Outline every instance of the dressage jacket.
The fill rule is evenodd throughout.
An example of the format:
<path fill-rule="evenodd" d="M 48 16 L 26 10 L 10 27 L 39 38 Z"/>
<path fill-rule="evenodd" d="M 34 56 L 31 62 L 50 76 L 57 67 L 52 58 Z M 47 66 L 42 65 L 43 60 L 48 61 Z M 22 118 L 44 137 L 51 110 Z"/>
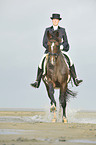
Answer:
<path fill-rule="evenodd" d="M 62 41 L 61 45 L 63 45 L 63 51 L 67 51 L 66 52 L 69 50 L 69 46 L 66 33 L 64 28 L 63 28 L 59 26 L 58 25 L 58 29 L 57 29 L 59 32 L 59 37 L 60 37 Z M 46 48 L 45 53 L 48 53 L 48 49 L 47 45 L 48 41 L 47 34 L 48 30 L 51 34 L 54 30 L 52 25 L 51 27 L 47 28 L 46 27 L 45 33 L 43 39 L 43 46 Z"/>

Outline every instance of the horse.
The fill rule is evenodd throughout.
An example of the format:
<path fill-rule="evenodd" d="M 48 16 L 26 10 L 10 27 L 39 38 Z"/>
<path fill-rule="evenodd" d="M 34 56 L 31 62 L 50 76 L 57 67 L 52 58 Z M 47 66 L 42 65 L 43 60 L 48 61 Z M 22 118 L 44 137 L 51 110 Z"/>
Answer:
<path fill-rule="evenodd" d="M 47 90 L 48 96 L 50 98 L 51 102 L 51 106 L 50 111 L 53 112 L 54 112 L 54 117 L 52 121 L 52 122 L 56 122 L 57 121 L 56 114 L 56 102 L 54 96 L 54 89 L 58 88 L 60 90 L 59 99 L 60 106 L 61 106 L 63 110 L 62 121 L 62 122 L 67 123 L 66 110 L 66 105 L 68 98 L 69 94 L 73 96 L 75 95 L 72 91 L 68 89 L 68 85 L 70 73 L 68 66 L 60 49 L 60 46 L 61 40 L 59 36 L 59 32 L 57 31 L 55 31 L 51 34 L 48 30 L 47 34 L 48 42 L 48 54 L 46 58 L 47 59 L 46 70 L 46 74 L 43 75 L 42 79 L 45 85 Z"/>

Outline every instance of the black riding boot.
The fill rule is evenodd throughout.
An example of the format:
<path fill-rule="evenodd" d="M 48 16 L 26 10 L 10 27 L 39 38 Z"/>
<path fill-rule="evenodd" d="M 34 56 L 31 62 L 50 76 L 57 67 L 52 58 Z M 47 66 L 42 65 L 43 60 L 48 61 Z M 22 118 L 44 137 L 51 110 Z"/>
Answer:
<path fill-rule="evenodd" d="M 38 67 L 37 75 L 37 79 L 36 79 L 35 83 L 30 84 L 32 87 L 39 88 L 42 76 L 43 70 Z"/>
<path fill-rule="evenodd" d="M 84 81 L 82 80 L 78 80 L 77 77 L 74 64 L 71 66 L 70 67 L 71 77 L 72 77 L 75 85 L 78 86 L 79 86 L 80 83 Z"/>

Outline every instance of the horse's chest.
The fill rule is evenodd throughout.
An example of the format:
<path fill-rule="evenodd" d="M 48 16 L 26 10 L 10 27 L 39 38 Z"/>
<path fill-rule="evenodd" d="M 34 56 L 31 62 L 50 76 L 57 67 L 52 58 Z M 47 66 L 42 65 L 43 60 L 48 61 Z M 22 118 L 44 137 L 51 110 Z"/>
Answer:
<path fill-rule="evenodd" d="M 57 81 L 57 77 L 58 79 L 57 74 L 57 70 L 56 66 L 49 65 L 47 70 L 47 74 L 51 79 L 53 81 Z"/>

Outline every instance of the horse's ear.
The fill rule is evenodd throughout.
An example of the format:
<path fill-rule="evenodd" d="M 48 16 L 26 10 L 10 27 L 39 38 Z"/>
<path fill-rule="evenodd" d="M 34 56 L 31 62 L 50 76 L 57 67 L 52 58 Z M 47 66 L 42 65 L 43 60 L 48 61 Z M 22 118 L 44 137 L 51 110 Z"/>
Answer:
<path fill-rule="evenodd" d="M 47 36 L 49 40 L 53 37 L 52 36 L 48 30 L 47 32 Z"/>

